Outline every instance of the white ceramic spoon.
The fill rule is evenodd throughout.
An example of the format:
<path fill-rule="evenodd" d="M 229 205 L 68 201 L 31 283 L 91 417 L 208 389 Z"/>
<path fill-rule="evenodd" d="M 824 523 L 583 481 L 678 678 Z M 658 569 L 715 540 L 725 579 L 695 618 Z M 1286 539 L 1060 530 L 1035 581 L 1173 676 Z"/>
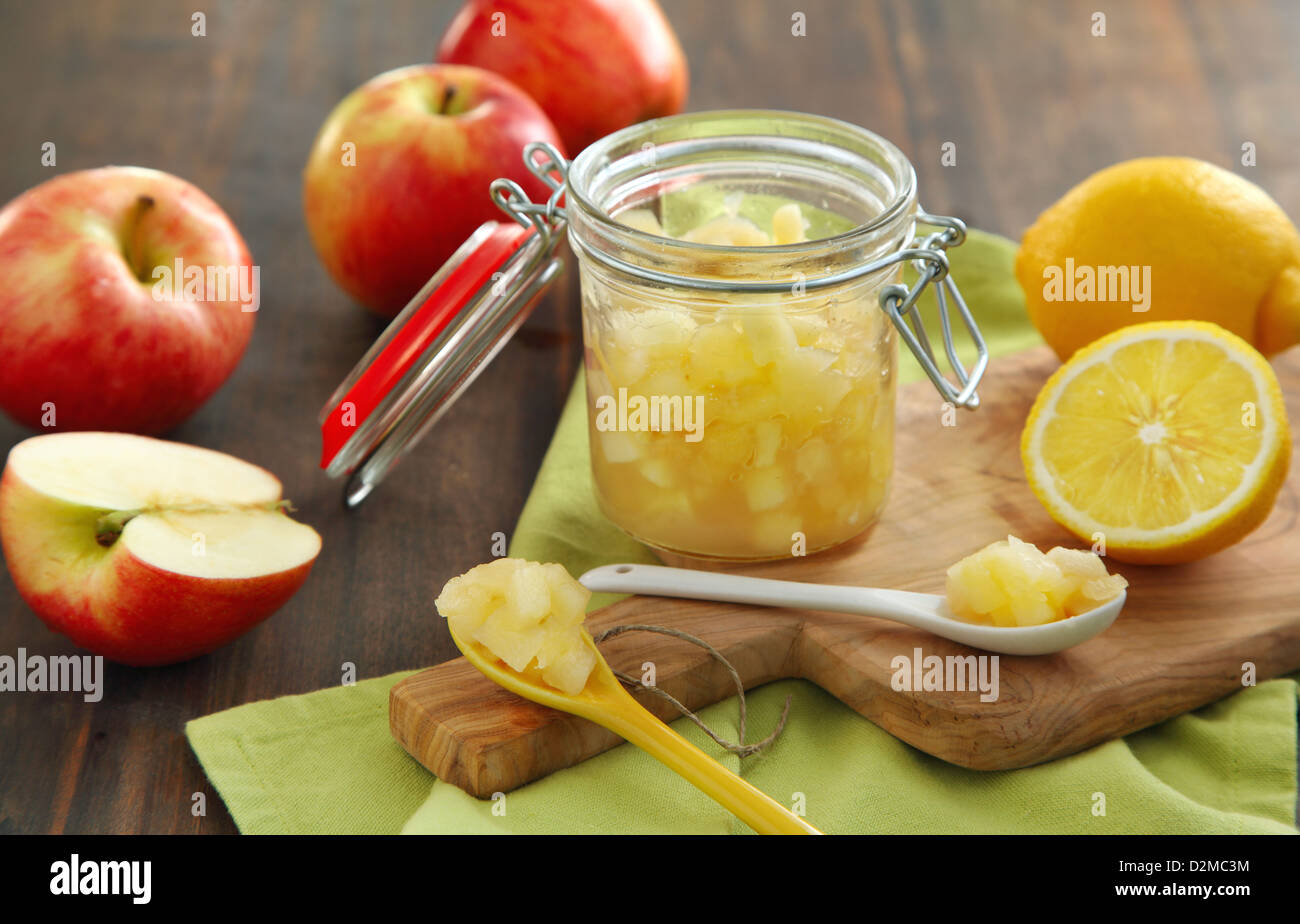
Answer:
<path fill-rule="evenodd" d="M 1029 627 L 1000 627 L 970 623 L 953 617 L 944 596 L 904 591 L 784 581 L 640 564 L 614 564 L 589 570 L 579 580 L 591 591 L 650 595 L 859 614 L 894 621 L 984 650 L 1015 655 L 1041 655 L 1061 651 L 1093 638 L 1113 624 L 1126 601 L 1126 592 L 1086 613 L 1047 624 Z"/>

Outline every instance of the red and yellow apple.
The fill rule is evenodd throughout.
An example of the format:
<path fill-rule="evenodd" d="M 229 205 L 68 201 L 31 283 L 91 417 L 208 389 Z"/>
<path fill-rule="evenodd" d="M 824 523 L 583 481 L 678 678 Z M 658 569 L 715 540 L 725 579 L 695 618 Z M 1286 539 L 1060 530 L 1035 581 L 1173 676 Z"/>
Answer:
<path fill-rule="evenodd" d="M 551 193 L 523 164 L 523 146 L 536 140 L 561 146 L 556 131 L 540 108 L 522 91 L 498 75 L 472 67 L 424 65 L 398 69 L 377 76 L 344 98 L 326 119 L 313 145 L 304 173 L 303 196 L 305 217 L 316 252 L 337 283 L 358 301 L 382 316 L 394 316 L 483 221 L 506 218 L 490 199 L 489 186 L 498 176 L 513 179 L 534 199 L 543 200 Z"/>
<path fill-rule="evenodd" d="M 159 665 L 191 659 L 231 641 L 278 610 L 304 582 L 321 547 L 319 534 L 284 513 L 280 482 L 265 470 L 225 454 L 192 446 L 121 433 L 79 432 L 35 436 L 12 447 L 0 481 L 0 540 L 9 572 L 21 596 L 50 628 L 107 659 L 133 665 Z"/>
<path fill-rule="evenodd" d="M 566 0 L 562 3 L 537 0 L 470 0 L 457 14 L 439 42 L 437 61 L 483 67 L 505 76 L 536 100 L 557 128 L 569 152 L 574 155 L 599 138 L 634 123 L 681 112 L 687 96 L 688 76 L 686 58 L 670 25 L 655 0 Z"/>
<path fill-rule="evenodd" d="M 242 298 L 238 280 L 257 280 L 246 245 L 226 214 L 198 188 L 170 174 L 136 167 L 107 167 L 60 175 L 25 192 L 0 210 L 0 407 L 21 424 L 38 430 L 103 429 L 157 434 L 176 426 L 201 406 L 229 376 L 243 355 L 254 325 L 256 304 Z M 205 284 L 209 266 L 214 280 L 234 282 L 219 292 Z M 186 292 L 183 276 L 197 272 L 206 278 Z"/>

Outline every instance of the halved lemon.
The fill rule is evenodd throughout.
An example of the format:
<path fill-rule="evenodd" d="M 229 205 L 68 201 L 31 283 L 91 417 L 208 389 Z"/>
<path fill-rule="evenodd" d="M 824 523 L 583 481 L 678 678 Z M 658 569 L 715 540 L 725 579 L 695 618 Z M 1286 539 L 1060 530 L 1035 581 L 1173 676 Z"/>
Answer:
<path fill-rule="evenodd" d="M 1202 322 L 1159 322 L 1125 327 L 1082 348 L 1046 382 L 1031 410 L 1021 440 L 1022 458 L 1030 487 L 1056 521 L 1089 544 L 1104 538 L 1106 553 L 1121 561 L 1140 563 L 1177 563 L 1208 556 L 1240 540 L 1264 521 L 1273 505 L 1289 468 L 1291 441 L 1280 384 L 1268 363 L 1250 344 L 1214 324 Z"/>

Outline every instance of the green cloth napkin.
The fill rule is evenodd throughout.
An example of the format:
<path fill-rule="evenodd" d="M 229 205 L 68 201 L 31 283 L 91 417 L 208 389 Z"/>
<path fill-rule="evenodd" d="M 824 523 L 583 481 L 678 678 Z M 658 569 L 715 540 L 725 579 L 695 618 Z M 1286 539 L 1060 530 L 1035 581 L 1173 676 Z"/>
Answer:
<path fill-rule="evenodd" d="M 741 760 L 723 752 L 685 719 L 673 728 L 782 803 L 802 802 L 809 820 L 828 832 L 928 833 L 971 832 L 1062 833 L 1294 833 L 1297 723 L 1295 679 L 1264 682 L 1211 706 L 1054 763 L 1018 771 L 979 773 L 943 763 L 895 739 L 811 684 L 797 680 L 770 684 L 748 694 L 750 739 L 763 737 L 790 696 L 790 720 L 781 738 L 766 753 Z M 388 736 L 387 691 L 405 672 L 306 695 L 248 704 L 188 723 L 190 743 L 243 833 L 346 833 L 739 832 L 746 827 L 641 751 L 625 745 L 508 794 L 496 803 L 476 800 L 424 770 Z M 574 574 L 610 561 L 654 561 L 649 552 L 603 519 L 591 494 L 582 379 L 572 392 L 514 535 L 511 555 L 564 563 Z M 995 356 L 1040 343 L 1024 316 L 1023 302 L 1011 271 L 1015 245 L 1003 238 L 972 231 L 968 243 L 950 253 L 953 272 Z M 701 717 L 725 737 L 736 738 L 737 704 L 732 700 L 704 709 Z M 904 381 L 923 377 L 910 358 L 904 365 Z M 614 598 L 597 594 L 593 607 Z"/>
<path fill-rule="evenodd" d="M 185 735 L 243 834 L 349 834 L 396 833 L 427 796 L 431 776 L 392 739 L 388 723 L 388 693 L 392 685 L 414 672 L 406 671 L 311 693 L 255 702 L 187 722 Z"/>

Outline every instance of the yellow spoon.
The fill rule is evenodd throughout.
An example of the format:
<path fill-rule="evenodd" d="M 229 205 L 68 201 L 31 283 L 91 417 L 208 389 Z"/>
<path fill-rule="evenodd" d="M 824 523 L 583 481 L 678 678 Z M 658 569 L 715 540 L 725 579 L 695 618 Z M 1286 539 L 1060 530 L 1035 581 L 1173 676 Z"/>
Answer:
<path fill-rule="evenodd" d="M 570 696 L 544 683 L 539 677 L 514 671 L 478 643 L 461 639 L 453 629 L 451 637 L 468 661 L 489 679 L 530 701 L 591 720 L 626 739 L 666 765 L 760 834 L 821 834 L 818 830 L 699 750 L 642 707 L 618 681 L 586 629 L 581 630 L 584 641 L 596 655 L 596 663 L 582 692 Z"/>

